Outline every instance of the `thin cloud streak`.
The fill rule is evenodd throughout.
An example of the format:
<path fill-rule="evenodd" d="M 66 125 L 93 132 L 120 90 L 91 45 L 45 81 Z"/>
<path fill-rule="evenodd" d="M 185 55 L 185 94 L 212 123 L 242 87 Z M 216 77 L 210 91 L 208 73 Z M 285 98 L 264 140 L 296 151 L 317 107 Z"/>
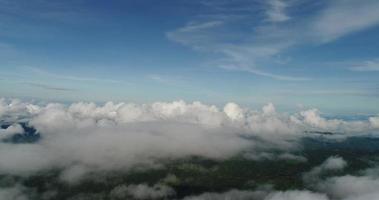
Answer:
<path fill-rule="evenodd" d="M 360 64 L 357 65 L 349 68 L 349 69 L 353 71 L 364 72 L 372 72 L 379 71 L 379 60 L 376 60 L 372 61 L 365 61 L 364 63 Z"/>
<path fill-rule="evenodd" d="M 248 12 L 235 18 L 234 9 L 240 10 L 234 6 L 228 10 L 230 1 L 225 1 L 221 3 L 212 3 L 205 4 L 211 9 L 218 13 L 208 17 L 204 16 L 195 18 L 185 26 L 166 33 L 167 38 L 173 41 L 192 48 L 198 51 L 207 52 L 210 54 L 219 54 L 222 58 L 213 63 L 220 63 L 216 66 L 227 69 L 233 69 L 244 71 L 278 80 L 293 81 L 299 81 L 310 80 L 310 78 L 304 77 L 295 77 L 288 75 L 277 74 L 269 72 L 263 67 L 275 65 L 275 57 L 281 56 L 286 50 L 295 46 L 307 44 L 323 44 L 332 42 L 347 35 L 373 27 L 379 24 L 379 15 L 377 11 L 379 7 L 378 1 L 366 1 L 365 5 L 360 2 L 350 0 L 346 1 L 340 0 L 326 3 L 325 7 L 320 11 L 315 12 L 303 17 L 295 16 L 290 16 L 286 11 L 294 8 L 298 5 L 295 1 L 285 2 L 278 0 L 272 0 L 265 5 L 255 2 L 240 2 L 239 7 L 246 9 L 255 6 L 266 15 L 261 17 L 258 12 Z M 372 70 L 376 71 L 377 67 L 356 68 L 356 70 Z M 356 12 L 361 13 L 357 16 Z M 253 23 L 246 23 L 249 21 Z"/>
<path fill-rule="evenodd" d="M 288 16 L 285 11 L 286 11 L 286 7 L 288 7 L 288 4 L 285 2 L 281 0 L 268 0 L 269 8 L 266 10 L 267 20 L 273 22 L 282 22 L 290 19 L 292 18 Z"/>
<path fill-rule="evenodd" d="M 56 91 L 71 92 L 76 91 L 76 89 L 67 88 L 61 87 L 57 87 L 44 84 L 39 83 L 27 82 L 22 83 L 30 86 L 35 87 L 36 87 L 48 90 Z"/>
<path fill-rule="evenodd" d="M 97 78 L 89 77 L 84 77 L 65 75 L 59 75 L 39 68 L 31 67 L 27 67 L 29 70 L 37 74 L 38 74 L 54 78 L 61 79 L 76 81 L 81 81 L 88 82 L 86 81 L 95 82 L 100 82 L 117 83 L 128 83 L 120 80 L 108 79 Z"/>

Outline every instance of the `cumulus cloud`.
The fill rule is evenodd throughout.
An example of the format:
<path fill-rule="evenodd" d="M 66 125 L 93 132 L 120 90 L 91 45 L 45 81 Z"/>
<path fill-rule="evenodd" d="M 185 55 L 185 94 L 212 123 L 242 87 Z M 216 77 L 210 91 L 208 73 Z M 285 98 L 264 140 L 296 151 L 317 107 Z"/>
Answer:
<path fill-rule="evenodd" d="M 374 177 L 366 176 L 358 176 L 347 175 L 339 177 L 333 177 L 326 180 L 325 182 L 319 183 L 319 189 L 327 193 L 333 197 L 343 199 L 367 199 L 365 197 L 373 196 L 378 196 L 379 194 L 378 190 L 379 186 L 379 179 Z"/>
<path fill-rule="evenodd" d="M 300 117 L 301 123 L 303 123 L 308 127 L 312 128 L 312 127 L 318 130 L 328 131 L 343 132 L 353 132 L 357 133 L 361 132 L 370 131 L 375 128 L 376 130 L 375 119 L 369 120 L 368 122 L 364 121 L 347 121 L 339 119 L 327 119 L 321 116 L 319 110 L 317 109 L 308 109 L 310 110 L 301 111 L 299 115 L 299 118 L 294 118 L 294 120 L 298 120 Z"/>
<path fill-rule="evenodd" d="M 0 127 L 0 140 L 3 139 L 9 138 L 11 136 L 15 134 L 23 134 L 24 132 L 24 130 L 21 125 L 17 124 L 14 124 L 10 126 L 5 129 L 1 129 Z"/>
<path fill-rule="evenodd" d="M 9 99 L 0 98 L 0 115 L 1 121 L 9 122 L 13 122 L 24 118 L 28 118 L 39 111 L 39 107 L 40 106 L 29 103 L 23 102 L 17 99 L 13 99 L 9 100 Z"/>
<path fill-rule="evenodd" d="M 152 167 L 159 167 L 162 159 L 174 159 L 195 156 L 218 160 L 229 158 L 242 152 L 247 152 L 252 158 L 269 157 L 276 159 L 296 160 L 302 162 L 307 161 L 303 157 L 287 152 L 297 147 L 296 139 L 305 135 L 304 130 L 313 129 L 336 131 L 346 130 L 347 135 L 357 132 L 376 131 L 375 120 L 350 122 L 323 118 L 314 109 L 290 115 L 277 112 L 273 104 L 269 104 L 263 107 L 261 111 L 241 108 L 238 104 L 229 103 L 222 109 L 212 105 L 206 105 L 199 102 L 187 103 L 183 101 L 165 102 L 158 102 L 150 104 L 115 103 L 109 102 L 100 106 L 93 103 L 80 102 L 67 105 L 52 103 L 45 105 L 36 105 L 16 100 L 2 100 L 0 103 L 3 117 L 17 121 L 21 119 L 36 129 L 41 136 L 38 142 L 18 144 L 4 143 L 0 145 L 0 160 L 7 160 L 0 163 L 0 171 L 4 173 L 17 174 L 26 174 L 57 167 L 64 169 L 60 178 L 69 183 L 77 181 L 89 171 L 94 170 L 127 170 L 137 166 Z M 21 131 L 19 125 L 14 125 L 4 131 L 13 133 Z M 277 154 L 268 153 L 274 149 L 280 150 L 285 152 Z"/>
<path fill-rule="evenodd" d="M 346 167 L 347 165 L 346 161 L 342 158 L 333 156 L 334 157 L 330 157 L 321 164 L 320 168 L 324 170 L 340 170 Z"/>
<path fill-rule="evenodd" d="M 244 114 L 242 108 L 241 110 L 240 106 L 234 103 L 227 103 L 224 108 L 224 113 L 232 120 L 239 120 L 243 119 Z"/>
<path fill-rule="evenodd" d="M 373 128 L 379 128 L 379 116 L 375 117 L 370 117 L 369 120 L 370 123 Z"/>
<path fill-rule="evenodd" d="M 303 177 L 304 181 L 308 184 L 312 184 L 318 182 L 319 182 L 320 178 L 324 173 L 332 171 L 336 171 L 344 169 L 347 165 L 347 163 L 343 158 L 336 156 L 331 156 L 318 166 L 314 167 L 311 171 L 304 174 Z"/>

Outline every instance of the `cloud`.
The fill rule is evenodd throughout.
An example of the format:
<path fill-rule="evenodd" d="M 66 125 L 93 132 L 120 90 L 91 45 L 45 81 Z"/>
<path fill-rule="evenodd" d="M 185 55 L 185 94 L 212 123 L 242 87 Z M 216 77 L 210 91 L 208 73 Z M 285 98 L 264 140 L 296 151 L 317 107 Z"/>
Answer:
<path fill-rule="evenodd" d="M 379 180 L 377 174 L 379 174 L 378 168 L 374 168 L 365 171 L 361 176 L 346 175 L 331 177 L 324 179 L 326 180 L 320 179 L 315 180 L 314 185 L 310 185 L 308 182 L 306 186 L 311 188 L 315 187 L 315 191 L 305 190 L 296 190 L 276 191 L 272 188 L 258 188 L 254 191 L 244 190 L 232 190 L 221 193 L 206 193 L 196 196 L 186 197 L 185 200 L 202 200 L 225 199 L 234 199 L 243 200 L 251 199 L 274 200 L 353 200 L 371 200 L 379 197 L 379 193 L 377 189 L 379 186 Z M 344 168 L 347 164 L 341 158 L 335 157 L 330 157 L 319 166 L 315 167 L 314 169 L 318 168 L 324 170 L 339 170 Z"/>
<path fill-rule="evenodd" d="M 20 126 L 22 125 L 16 124 L 14 124 L 10 126 L 5 129 L 1 129 L 0 127 L 0 140 L 8 138 L 13 135 L 16 134 L 22 134 L 24 133 L 24 129 Z"/>
<path fill-rule="evenodd" d="M 319 188 L 332 196 L 336 198 L 347 199 L 367 199 L 362 197 L 378 196 L 379 194 L 377 190 L 379 186 L 379 180 L 375 178 L 366 176 L 361 177 L 357 176 L 346 175 L 346 176 L 337 177 L 329 178 L 324 182 L 319 184 Z"/>
<path fill-rule="evenodd" d="M 303 175 L 303 179 L 307 184 L 311 185 L 320 181 L 320 177 L 325 173 L 328 172 L 339 171 L 343 169 L 347 166 L 347 163 L 343 158 L 335 156 L 332 156 L 327 159 L 320 165 L 313 168 L 312 169 L 312 170 L 308 172 Z"/>
<path fill-rule="evenodd" d="M 145 184 L 139 184 L 137 185 L 121 185 L 115 188 L 110 192 L 110 196 L 116 198 L 122 198 L 124 199 L 128 197 L 132 197 L 135 199 L 165 199 L 169 197 L 171 197 L 175 195 L 175 190 L 172 188 L 168 186 L 157 184 L 151 187 Z"/>
<path fill-rule="evenodd" d="M 73 81 L 96 82 L 118 83 L 122 83 L 123 81 L 118 80 L 101 78 L 87 77 L 78 76 L 64 75 L 56 74 L 39 68 L 33 67 L 26 67 L 26 69 L 28 69 L 32 72 L 36 74 L 42 75 L 45 77 L 49 77 L 57 79 L 61 79 Z"/>
<path fill-rule="evenodd" d="M 375 116 L 377 117 L 371 117 L 370 116 L 369 121 L 372 127 L 377 128 L 379 128 L 379 116 Z"/>
<path fill-rule="evenodd" d="M 62 91 L 66 92 L 71 91 L 75 91 L 77 90 L 63 87 L 57 87 L 44 84 L 38 83 L 27 82 L 25 83 L 24 84 L 35 87 L 41 88 L 47 90 L 58 91 Z"/>
<path fill-rule="evenodd" d="M 343 159 L 339 157 L 329 157 L 328 159 L 323 162 L 320 166 L 321 169 L 324 170 L 340 170 L 346 167 L 347 165 L 346 161 Z"/>
<path fill-rule="evenodd" d="M 229 199 L 246 200 L 251 199 L 274 200 L 354 200 L 368 200 L 377 199 L 379 195 L 378 189 L 379 185 L 379 180 L 377 175 L 379 174 L 378 167 L 365 170 L 362 175 L 347 175 L 331 177 L 324 179 L 318 179 L 309 185 L 311 183 L 306 183 L 306 187 L 313 190 L 293 190 L 277 191 L 272 188 L 274 187 L 259 187 L 255 190 L 252 191 L 248 190 L 232 190 L 220 193 L 204 193 L 200 195 L 187 197 L 183 200 L 204 200 Z M 314 167 L 324 170 L 341 170 L 346 166 L 346 162 L 342 159 L 338 157 L 330 157 L 319 166 Z"/>
<path fill-rule="evenodd" d="M 186 26 L 182 28 L 178 29 L 178 32 L 184 32 L 182 33 L 188 32 L 192 32 L 197 31 L 204 30 L 219 26 L 223 24 L 223 22 L 221 21 L 207 21 L 209 22 L 201 23 L 194 23 L 196 22 L 190 23 Z"/>
<path fill-rule="evenodd" d="M 303 123 L 310 127 L 313 127 L 319 130 L 331 130 L 337 132 L 348 132 L 350 131 L 358 133 L 360 129 L 361 130 L 365 129 L 369 132 L 368 127 L 371 127 L 371 129 L 375 129 L 375 125 L 373 120 L 367 122 L 359 121 L 346 121 L 339 119 L 327 119 L 321 116 L 319 110 L 317 109 L 308 109 L 310 110 L 300 111 L 298 118 L 300 118 Z"/>
<path fill-rule="evenodd" d="M 29 118 L 33 115 L 39 112 L 40 108 L 38 105 L 23 102 L 17 99 L 13 99 L 9 100 L 2 98 L 0 98 L 0 116 L 2 121 L 11 123 L 15 122 L 22 121 L 22 119 Z"/>
<path fill-rule="evenodd" d="M 317 189 L 325 193 L 329 196 L 334 199 L 353 200 L 366 200 L 375 199 L 379 197 L 379 193 L 377 189 L 379 188 L 379 180 L 377 175 L 379 171 L 377 167 L 367 170 L 359 175 L 347 175 L 332 177 L 330 177 L 323 181 L 320 181 L 317 186 Z"/>
<path fill-rule="evenodd" d="M 372 125 L 372 121 L 347 121 L 323 118 L 313 110 L 306 111 L 290 115 L 277 112 L 273 104 L 268 104 L 259 111 L 242 108 L 237 104 L 229 103 L 222 109 L 212 105 L 206 105 L 199 102 L 187 103 L 183 101 L 165 102 L 157 102 L 150 104 L 117 103 L 109 102 L 99 106 L 94 103 L 79 102 L 68 105 L 52 103 L 40 106 L 16 100 L 0 100 L 0 114 L 17 122 L 21 120 L 35 128 L 41 136 L 38 142 L 18 144 L 4 143 L 0 144 L 0 160 L 8 160 L 0 163 L 0 172 L 5 173 L 23 175 L 54 168 L 64 169 L 60 178 L 69 183 L 74 183 L 91 171 L 128 170 L 138 166 L 148 168 L 161 166 L 161 160 L 185 158 L 191 156 L 197 156 L 217 160 L 223 160 L 244 152 L 249 152 L 250 156 L 259 156 L 274 149 L 278 150 L 279 154 L 271 155 L 276 159 L 307 161 L 302 157 L 289 153 L 298 147 L 296 140 L 307 135 L 303 132 L 310 129 L 334 131 L 344 131 L 343 135 L 352 135 L 378 131 L 377 127 Z"/>
<path fill-rule="evenodd" d="M 353 67 L 350 67 L 350 70 L 354 71 L 365 72 L 372 72 L 379 71 L 379 63 L 376 59 L 375 61 L 367 61 L 361 64 L 357 65 Z"/>
<path fill-rule="evenodd" d="M 330 199 L 324 194 L 321 194 L 308 191 L 287 191 L 283 192 L 276 192 L 272 194 L 268 195 L 269 196 L 264 199 L 266 200 L 326 200 Z"/>
<path fill-rule="evenodd" d="M 14 186 L 16 187 L 10 187 L 0 188 L 0 199 L 5 200 L 28 200 L 29 198 L 24 194 L 25 190 L 23 187 L 19 186 Z"/>
<path fill-rule="evenodd" d="M 16 143 L 0 142 L 0 159 L 7 162 L 0 162 L 0 174 L 16 175 L 20 178 L 42 173 L 46 170 L 59 169 L 58 180 L 71 187 L 92 175 L 101 172 L 129 172 L 133 169 L 139 170 L 164 167 L 165 160 L 183 159 L 193 156 L 220 161 L 239 155 L 256 160 L 289 160 L 299 162 L 308 162 L 310 158 L 303 157 L 298 151 L 298 139 L 309 136 L 303 131 L 315 130 L 342 131 L 342 135 L 349 136 L 366 133 L 377 133 L 379 128 L 376 122 L 378 117 L 372 117 L 367 120 L 347 121 L 339 119 L 325 119 L 315 108 L 292 114 L 280 113 L 271 102 L 257 110 L 244 108 L 234 102 L 227 103 L 223 108 L 198 102 L 188 103 L 183 101 L 165 102 L 155 102 L 150 104 L 116 103 L 110 102 L 100 105 L 94 103 L 80 102 L 67 105 L 52 103 L 36 105 L 18 100 L 0 99 L 0 118 L 13 119 L 13 125 L 1 129 L 1 134 L 5 132 L 11 134 L 25 131 L 17 123 L 20 119 L 36 129 L 42 137 L 35 143 Z M 187 200 L 196 199 L 219 199 L 308 200 L 355 200 L 375 198 L 378 196 L 378 167 L 350 175 L 330 176 L 334 173 L 344 173 L 348 163 L 341 157 L 332 156 L 303 175 L 304 186 L 309 190 L 296 190 L 278 191 L 271 187 L 259 187 L 254 190 L 231 190 L 219 193 L 208 192 L 194 196 L 183 197 Z M 168 185 L 174 185 L 181 181 L 174 175 L 169 175 L 155 183 L 145 183 L 123 184 L 110 188 L 106 192 L 77 194 L 74 198 L 153 199 L 175 198 L 176 191 Z M 33 190 L 15 185 L 12 187 L 0 188 L 0 196 L 4 199 L 28 198 Z"/>
<path fill-rule="evenodd" d="M 244 115 L 243 111 L 240 107 L 240 106 L 235 103 L 230 102 L 225 105 L 224 110 L 225 114 L 231 119 L 234 120 L 238 120 L 242 119 Z"/>
<path fill-rule="evenodd" d="M 268 200 L 329 200 L 329 198 L 324 194 L 315 193 L 310 191 L 291 190 L 282 192 L 280 191 L 274 191 L 269 188 L 264 188 L 253 191 L 245 190 L 232 190 L 222 193 L 206 193 L 196 196 L 187 197 L 182 200 L 215 200 L 224 199 L 245 200 L 257 199 Z"/>
<path fill-rule="evenodd" d="M 280 96 L 281 95 L 288 96 L 377 96 L 379 92 L 375 91 L 366 90 L 358 89 L 354 89 L 346 90 L 340 89 L 338 90 L 319 90 L 303 91 L 285 90 L 279 91 Z"/>
<path fill-rule="evenodd" d="M 299 162 L 307 162 L 307 158 L 306 158 L 302 156 L 296 155 L 289 153 L 282 153 L 278 154 L 267 152 L 255 152 L 249 153 L 249 152 L 244 154 L 244 158 L 258 161 L 269 160 L 275 160 L 273 161 L 282 160 L 287 160 Z"/>
<path fill-rule="evenodd" d="M 280 154 L 278 157 L 279 160 L 290 160 L 300 162 L 307 162 L 307 158 L 306 158 L 303 156 L 296 155 L 288 153 L 282 153 L 284 154 Z"/>
<path fill-rule="evenodd" d="M 344 36 L 355 32 L 364 30 L 375 26 L 379 24 L 379 14 L 377 11 L 379 8 L 379 2 L 374 0 L 365 0 L 364 2 L 360 2 L 353 0 L 338 0 L 336 1 L 332 1 L 328 7 L 321 12 L 320 15 L 315 18 L 313 24 L 312 23 L 314 33 L 324 42 L 329 42 Z"/>
<path fill-rule="evenodd" d="M 310 78 L 271 73 L 264 70 L 257 64 L 262 61 L 273 60 L 273 56 L 277 55 L 281 50 L 291 46 L 292 41 L 288 39 L 284 40 L 280 39 L 277 35 L 271 33 L 278 32 L 277 30 L 261 34 L 262 27 L 255 28 L 249 27 L 258 18 L 251 13 L 257 13 L 252 11 L 242 15 L 234 13 L 236 9 L 249 9 L 257 6 L 255 2 L 247 2 L 242 2 L 237 6 L 231 2 L 226 2 L 219 4 L 206 4 L 213 10 L 219 14 L 208 17 L 200 17 L 191 21 L 184 26 L 172 31 L 166 33 L 167 38 L 171 40 L 199 51 L 211 54 L 216 54 L 220 55 L 221 59 L 212 60 L 210 65 L 216 66 L 225 69 L 246 72 L 279 80 L 290 81 L 304 81 Z M 283 12 L 285 4 L 280 1 L 270 1 L 267 12 L 271 17 L 268 21 L 285 21 Z M 252 23 L 241 23 L 245 21 L 252 21 Z M 251 29 L 253 32 L 246 32 L 246 29 Z M 228 4 L 233 4 L 233 8 Z"/>
<path fill-rule="evenodd" d="M 253 69 L 248 68 L 250 69 L 246 69 L 242 71 L 245 71 L 250 72 L 257 75 L 260 75 L 268 77 L 279 80 L 288 81 L 307 81 L 311 80 L 310 78 L 306 77 L 296 77 L 283 75 L 275 74 L 270 73 L 259 70 Z"/>
<path fill-rule="evenodd" d="M 206 193 L 196 196 L 185 197 L 183 200 L 209 200 L 228 199 L 240 200 L 257 199 L 263 199 L 267 192 L 268 191 L 251 191 L 235 190 L 231 190 L 223 193 Z"/>
<path fill-rule="evenodd" d="M 267 19 L 268 21 L 277 22 L 281 22 L 289 20 L 290 18 L 285 12 L 285 10 L 288 5 L 287 3 L 281 0 L 270 0 L 266 2 L 269 4 L 269 9 L 266 10 Z"/>
<path fill-rule="evenodd" d="M 310 4 L 316 10 L 303 15 L 289 16 L 291 9 L 296 10 L 305 5 L 296 1 L 268 0 L 264 6 L 256 1 L 223 1 L 219 3 L 211 2 L 204 4 L 208 7 L 207 11 L 213 13 L 200 13 L 184 26 L 166 33 L 168 39 L 202 52 L 208 53 L 212 58 L 209 65 L 215 66 L 228 70 L 240 71 L 283 81 L 305 81 L 313 79 L 299 75 L 295 76 L 290 74 L 271 73 L 267 68 L 278 65 L 278 59 L 287 49 L 302 45 L 329 43 L 347 35 L 374 27 L 379 24 L 379 15 L 377 11 L 379 7 L 379 3 L 374 0 L 366 0 L 364 3 L 352 0 L 340 0 L 324 2 L 320 7 Z M 352 68 L 352 70 L 377 70 L 375 63 L 370 63 L 369 65 Z"/>

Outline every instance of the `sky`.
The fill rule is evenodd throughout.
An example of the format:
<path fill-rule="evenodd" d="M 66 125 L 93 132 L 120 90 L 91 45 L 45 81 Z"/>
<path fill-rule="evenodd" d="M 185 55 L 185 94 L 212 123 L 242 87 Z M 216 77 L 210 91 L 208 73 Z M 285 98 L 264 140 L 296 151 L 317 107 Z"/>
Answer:
<path fill-rule="evenodd" d="M 0 96 L 5 97 L 69 102 L 76 101 L 92 101 L 96 102 L 117 101 L 144 103 L 175 100 L 198 101 L 217 105 L 232 101 L 247 106 L 265 105 L 268 101 L 274 103 L 279 110 L 292 110 L 315 107 L 327 113 L 378 114 L 379 108 L 379 0 L 322 0 L 318 1 L 304 0 L 193 0 L 138 0 L 69 0 L 65 1 L 51 0 L 0 0 Z"/>

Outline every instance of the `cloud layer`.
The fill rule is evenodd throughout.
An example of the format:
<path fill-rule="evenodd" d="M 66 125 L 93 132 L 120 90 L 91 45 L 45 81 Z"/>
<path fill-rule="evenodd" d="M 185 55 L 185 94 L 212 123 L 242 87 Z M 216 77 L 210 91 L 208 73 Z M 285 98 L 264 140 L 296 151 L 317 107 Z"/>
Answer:
<path fill-rule="evenodd" d="M 0 131 L 0 161 L 0 173 L 5 174 L 26 176 L 46 170 L 61 169 L 59 180 L 68 184 L 74 184 L 90 173 L 118 171 L 127 171 L 133 169 L 160 168 L 167 161 L 195 156 L 215 160 L 223 160 L 242 154 L 246 159 L 259 160 L 289 160 L 303 163 L 309 160 L 305 157 L 293 153 L 299 147 L 297 140 L 303 137 L 319 136 L 324 131 L 335 133 L 323 137 L 340 138 L 357 135 L 378 134 L 378 117 L 371 117 L 366 120 L 347 121 L 339 119 L 328 119 L 323 117 L 317 109 L 310 109 L 291 114 L 277 112 L 274 105 L 270 103 L 257 110 L 243 108 L 235 103 L 227 103 L 223 108 L 198 102 L 188 103 L 183 101 L 165 102 L 157 102 L 150 104 L 116 103 L 110 102 L 100 105 L 93 103 L 80 102 L 67 105 L 54 103 L 42 104 L 35 104 L 18 100 L 0 99 L 0 116 L 2 124 Z M 376 191 L 378 180 L 373 174 L 377 173 L 376 167 L 360 175 L 348 175 L 324 178 L 325 173 L 344 170 L 348 163 L 341 157 L 333 156 L 304 174 L 304 182 L 314 191 L 298 190 L 281 192 L 270 189 L 251 191 L 232 190 L 224 193 L 206 193 L 199 196 L 187 197 L 187 199 L 217 199 L 221 198 L 278 200 L 295 199 L 323 200 L 336 199 L 372 199 L 378 195 Z M 124 196 L 139 199 L 156 199 L 174 196 L 176 191 L 160 182 L 155 184 L 121 185 L 110 192 L 116 199 Z M 8 139 L 25 133 L 25 124 L 37 130 L 41 137 L 36 141 L 30 143 L 15 143 Z M 2 188 L 0 194 L 6 199 L 25 199 L 25 188 L 17 185 L 9 188 Z"/>
<path fill-rule="evenodd" d="M 0 163 L 0 171 L 14 174 L 34 172 L 55 167 L 66 169 L 62 177 L 68 181 L 91 170 L 109 170 L 128 169 L 138 166 L 159 167 L 159 160 L 183 158 L 190 156 L 198 156 L 211 159 L 226 159 L 243 152 L 248 152 L 249 156 L 255 159 L 270 156 L 264 149 L 278 149 L 289 151 L 297 146 L 293 141 L 305 135 L 304 131 L 311 130 L 341 132 L 343 136 L 378 132 L 377 117 L 373 117 L 366 121 L 345 121 L 338 119 L 324 119 L 315 108 L 290 115 L 276 112 L 274 105 L 268 104 L 259 111 L 245 109 L 234 103 L 229 103 L 222 109 L 212 105 L 206 105 L 199 102 L 187 103 L 183 101 L 167 102 L 159 102 L 148 104 L 113 103 L 109 102 L 101 106 L 91 103 L 78 102 L 67 106 L 60 104 L 52 103 L 42 106 L 16 100 L 4 100 L 0 100 L 0 117 L 6 121 L 26 121 L 40 133 L 41 137 L 37 143 L 14 144 L 8 142 L 0 145 L 0 160 L 7 160 Z M 1 138 L 8 138 L 15 134 L 23 134 L 21 125 L 15 124 L 0 130 Z M 284 152 L 282 155 L 270 155 L 283 159 L 292 159 L 304 161 L 307 159 Z M 258 143 L 255 138 L 260 138 Z"/>

